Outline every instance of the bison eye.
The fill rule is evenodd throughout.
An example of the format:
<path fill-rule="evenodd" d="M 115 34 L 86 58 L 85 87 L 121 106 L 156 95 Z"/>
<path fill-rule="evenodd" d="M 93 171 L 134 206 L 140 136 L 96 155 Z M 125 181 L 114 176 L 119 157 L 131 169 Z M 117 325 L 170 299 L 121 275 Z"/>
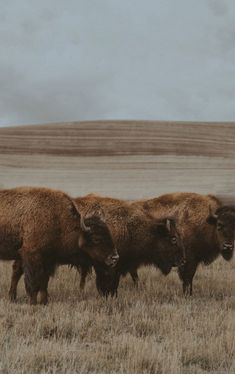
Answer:
<path fill-rule="evenodd" d="M 172 238 L 171 236 L 171 243 L 174 245 L 178 244 L 177 243 L 177 239 L 174 235 Z"/>
<path fill-rule="evenodd" d="M 98 238 L 93 238 L 92 242 L 94 242 L 92 243 L 96 245 L 100 244 L 100 239 Z"/>

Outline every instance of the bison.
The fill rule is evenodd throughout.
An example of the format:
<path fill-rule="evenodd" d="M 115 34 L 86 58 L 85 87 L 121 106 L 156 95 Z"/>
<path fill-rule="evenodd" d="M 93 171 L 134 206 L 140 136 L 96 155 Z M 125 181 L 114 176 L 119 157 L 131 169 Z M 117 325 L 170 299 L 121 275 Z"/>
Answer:
<path fill-rule="evenodd" d="M 48 280 L 59 264 L 81 264 L 86 263 L 86 259 L 91 259 L 95 263 L 105 263 L 107 267 L 116 265 L 118 257 L 109 229 L 99 216 L 92 215 L 83 220 L 75 203 L 69 196 L 60 191 L 44 188 L 22 187 L 0 191 L 0 260 L 18 260 L 14 263 L 12 283 L 10 293 L 11 298 L 15 299 L 17 282 L 24 271 L 25 287 L 30 300 L 30 304 L 37 304 L 37 294 L 40 292 L 40 301 L 43 305 L 48 302 Z"/>
<path fill-rule="evenodd" d="M 97 195 L 90 194 L 84 197 L 80 197 L 75 200 L 79 210 L 84 214 L 94 214 L 103 211 L 106 222 L 112 233 L 113 239 L 119 255 L 119 261 L 115 268 L 109 270 L 102 265 L 96 263 L 94 266 L 96 273 L 96 283 L 99 292 L 104 295 L 113 294 L 117 294 L 117 289 L 119 284 L 120 276 L 130 272 L 134 280 L 136 271 L 139 266 L 152 264 L 159 268 L 163 274 L 167 275 L 173 266 L 181 265 L 185 258 L 184 249 L 174 220 L 171 215 L 166 216 L 160 220 L 152 218 L 140 209 L 133 206 L 121 200 L 101 197 Z M 84 286 L 88 268 L 83 268 L 81 276 L 81 286 Z"/>
<path fill-rule="evenodd" d="M 142 210 L 148 214 L 156 216 L 160 219 L 172 213 L 176 218 L 179 225 L 179 231 L 185 247 L 186 253 L 186 263 L 178 268 L 179 276 L 183 283 L 183 293 L 192 295 L 192 288 L 193 278 L 199 264 L 202 263 L 206 265 L 211 264 L 220 254 L 227 262 L 232 258 L 233 254 L 235 234 L 235 207 L 231 206 L 222 206 L 221 201 L 214 196 L 210 195 L 202 195 L 195 193 L 171 193 L 152 199 L 132 202 L 131 205 Z"/>

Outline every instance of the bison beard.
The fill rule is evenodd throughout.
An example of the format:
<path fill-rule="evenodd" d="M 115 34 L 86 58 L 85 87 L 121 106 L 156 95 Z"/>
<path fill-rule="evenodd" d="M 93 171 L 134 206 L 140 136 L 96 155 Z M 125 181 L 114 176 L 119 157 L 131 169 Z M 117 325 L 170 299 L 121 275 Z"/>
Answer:
<path fill-rule="evenodd" d="M 117 296 L 117 291 L 119 284 L 120 276 L 119 272 L 115 269 L 105 269 L 101 267 L 97 266 L 94 266 L 96 274 L 96 286 L 98 291 L 100 295 L 107 297 L 109 295 L 113 296 Z"/>
<path fill-rule="evenodd" d="M 96 267 L 94 264 L 94 267 L 96 275 L 96 285 L 97 289 L 100 294 L 101 295 L 106 297 L 109 295 L 113 296 L 117 296 L 118 294 L 118 288 L 121 276 L 125 276 L 128 272 L 131 274 L 133 274 L 131 270 L 121 270 L 117 264 L 117 267 L 113 269 L 105 269 L 101 267 Z M 165 276 L 169 274 L 172 268 L 172 266 L 163 261 L 158 260 L 155 264 L 156 268 L 159 268 L 163 275 L 165 275 Z M 138 278 L 136 271 L 134 271 L 135 277 L 131 276 L 135 284 L 137 282 L 136 277 Z M 141 264 L 138 266 L 137 267 L 141 266 Z"/>
<path fill-rule="evenodd" d="M 139 268 L 142 265 L 149 265 L 153 264 L 156 268 L 160 270 L 164 276 L 169 274 L 172 268 L 172 263 L 165 258 L 165 256 L 162 256 L 156 253 L 153 253 L 149 256 L 145 256 L 145 255 L 137 260 L 136 258 L 132 257 L 127 257 L 121 258 L 119 263 L 117 264 L 115 268 L 109 269 L 107 267 L 94 265 L 96 276 L 96 284 L 98 292 L 102 295 L 106 297 L 109 295 L 113 296 L 117 296 L 118 292 L 118 288 L 121 276 L 125 276 L 129 272 L 132 276 L 133 281 L 136 282 L 136 277 L 138 277 L 136 270 L 132 270 L 132 266 L 135 266 L 135 269 Z M 164 246 L 163 242 L 160 244 Z"/>

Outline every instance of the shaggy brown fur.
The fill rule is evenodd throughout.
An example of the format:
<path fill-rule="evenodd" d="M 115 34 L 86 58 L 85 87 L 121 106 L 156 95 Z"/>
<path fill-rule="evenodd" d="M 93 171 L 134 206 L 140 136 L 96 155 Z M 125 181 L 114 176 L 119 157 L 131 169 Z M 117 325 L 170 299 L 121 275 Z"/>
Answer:
<path fill-rule="evenodd" d="M 116 252 L 109 229 L 98 217 L 90 217 L 84 223 L 74 202 L 69 196 L 62 192 L 44 188 L 34 188 L 27 187 L 0 191 L 0 260 L 19 260 L 13 267 L 15 277 L 12 281 L 11 290 L 11 297 L 15 297 L 17 283 L 24 270 L 25 277 L 25 286 L 31 304 L 37 304 L 37 293 L 41 292 L 41 303 L 46 304 L 48 300 L 47 290 L 49 278 L 54 272 L 57 264 L 72 263 L 76 260 L 78 264 L 83 252 L 97 262 L 106 262 L 113 266 L 112 256 L 116 256 Z"/>
<path fill-rule="evenodd" d="M 192 283 L 198 264 L 201 263 L 207 265 L 214 261 L 220 254 L 227 260 L 231 259 L 233 251 L 233 247 L 235 232 L 235 210 L 231 207 L 221 207 L 221 202 L 215 196 L 207 195 L 201 195 L 194 193 L 174 193 L 161 196 L 157 198 L 146 200 L 132 202 L 131 205 L 140 209 L 151 215 L 161 218 L 167 215 L 172 214 L 176 217 L 179 224 L 179 231 L 185 247 L 187 260 L 185 264 L 178 268 L 180 278 L 183 282 L 183 292 L 192 294 Z M 210 212 L 216 212 L 216 217 L 210 216 Z"/>
<path fill-rule="evenodd" d="M 110 228 L 116 248 L 119 254 L 119 261 L 116 267 L 110 270 L 106 269 L 102 266 L 95 266 L 97 287 L 100 292 L 106 295 L 109 293 L 114 294 L 117 292 L 120 276 L 130 272 L 135 280 L 136 273 L 135 269 L 142 265 L 153 264 L 159 268 L 164 274 L 168 274 L 172 267 L 182 262 L 184 255 L 184 251 L 177 231 L 173 220 L 169 221 L 169 227 L 166 223 L 166 216 L 161 220 L 157 220 L 147 216 L 145 212 L 121 200 L 109 198 L 105 198 L 91 194 L 74 200 L 82 214 L 96 213 L 103 211 L 106 222 Z M 86 270 L 82 274 L 81 283 L 83 287 L 85 283 Z"/>

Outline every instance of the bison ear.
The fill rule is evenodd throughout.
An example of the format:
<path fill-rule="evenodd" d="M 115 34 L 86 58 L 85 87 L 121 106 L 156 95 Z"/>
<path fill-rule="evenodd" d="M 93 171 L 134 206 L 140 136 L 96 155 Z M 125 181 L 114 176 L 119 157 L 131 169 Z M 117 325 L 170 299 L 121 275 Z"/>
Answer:
<path fill-rule="evenodd" d="M 158 220 L 158 221 L 154 223 L 153 228 L 154 233 L 158 235 L 165 236 L 166 236 L 168 229 L 167 231 L 166 219 L 162 220 Z"/>
<path fill-rule="evenodd" d="M 209 215 L 206 220 L 207 223 L 211 225 L 216 225 L 217 221 L 217 217 L 216 217 L 213 215 Z"/>
<path fill-rule="evenodd" d="M 216 225 L 217 223 L 218 215 L 212 213 L 212 210 L 210 206 L 209 209 L 209 215 L 206 220 L 207 223 L 211 225 Z"/>
<path fill-rule="evenodd" d="M 86 240 L 86 235 L 85 233 L 82 233 L 79 235 L 78 244 L 79 247 L 81 250 L 86 243 L 87 239 Z"/>
<path fill-rule="evenodd" d="M 75 202 L 73 201 L 72 200 L 72 204 L 69 209 L 73 216 L 77 218 L 81 219 L 81 215 Z"/>

